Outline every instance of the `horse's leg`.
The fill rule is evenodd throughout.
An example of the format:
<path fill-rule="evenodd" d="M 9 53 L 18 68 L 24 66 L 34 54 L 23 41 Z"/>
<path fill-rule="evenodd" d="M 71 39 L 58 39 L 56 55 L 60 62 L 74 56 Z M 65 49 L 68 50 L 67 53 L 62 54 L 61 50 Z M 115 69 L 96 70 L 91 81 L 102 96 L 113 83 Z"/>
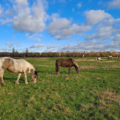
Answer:
<path fill-rule="evenodd" d="M 25 80 L 25 84 L 28 84 L 27 77 L 27 73 L 25 71 L 24 76 Z"/>
<path fill-rule="evenodd" d="M 57 65 L 55 61 L 55 74 L 57 74 Z"/>
<path fill-rule="evenodd" d="M 5 85 L 3 78 L 4 70 L 0 70 L 0 83 L 1 85 Z"/>
<path fill-rule="evenodd" d="M 55 66 L 55 74 L 57 74 L 57 66 Z"/>
<path fill-rule="evenodd" d="M 57 74 L 59 74 L 59 70 L 60 66 L 57 66 Z"/>
<path fill-rule="evenodd" d="M 71 67 L 69 67 L 68 74 L 70 74 Z"/>
<path fill-rule="evenodd" d="M 19 84 L 19 80 L 21 76 L 21 72 L 20 74 L 19 72 L 18 77 L 15 83 L 18 84 Z"/>

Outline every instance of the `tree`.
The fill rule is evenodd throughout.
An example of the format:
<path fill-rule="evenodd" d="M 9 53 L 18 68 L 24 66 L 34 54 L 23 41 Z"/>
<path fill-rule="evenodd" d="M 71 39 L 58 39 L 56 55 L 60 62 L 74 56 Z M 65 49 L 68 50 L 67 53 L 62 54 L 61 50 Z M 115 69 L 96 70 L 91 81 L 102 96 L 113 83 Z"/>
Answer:
<path fill-rule="evenodd" d="M 13 46 L 12 52 L 14 55 L 15 51 L 14 47 Z"/>
<path fill-rule="evenodd" d="M 30 53 L 29 52 L 27 47 L 26 50 L 26 54 Z"/>
<path fill-rule="evenodd" d="M 28 56 L 29 52 L 27 47 L 26 50 L 26 57 L 30 56 L 29 55 Z"/>
<path fill-rule="evenodd" d="M 106 50 L 104 49 L 102 49 L 101 52 L 106 52 Z"/>

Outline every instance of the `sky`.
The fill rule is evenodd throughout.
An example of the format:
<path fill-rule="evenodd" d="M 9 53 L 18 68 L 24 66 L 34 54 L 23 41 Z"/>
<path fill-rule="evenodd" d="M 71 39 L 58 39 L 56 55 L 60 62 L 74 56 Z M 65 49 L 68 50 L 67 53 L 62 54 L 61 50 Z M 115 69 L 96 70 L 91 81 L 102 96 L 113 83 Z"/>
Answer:
<path fill-rule="evenodd" d="M 97 51 L 95 52 L 104 51 L 116 51 L 120 52 L 120 0 L 0 0 L 0 52 L 12 52 L 13 48 L 19 52 L 25 52 L 27 48 L 29 52 L 68 52 L 66 51 L 73 52 L 86 52 Z"/>

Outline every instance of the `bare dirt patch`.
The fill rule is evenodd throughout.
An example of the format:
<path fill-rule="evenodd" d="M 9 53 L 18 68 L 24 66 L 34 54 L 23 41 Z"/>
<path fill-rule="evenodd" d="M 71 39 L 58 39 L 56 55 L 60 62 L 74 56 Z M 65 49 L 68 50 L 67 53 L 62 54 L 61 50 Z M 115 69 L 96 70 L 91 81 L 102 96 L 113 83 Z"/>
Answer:
<path fill-rule="evenodd" d="M 95 59 L 88 59 L 90 60 L 86 59 L 79 58 L 79 59 L 74 60 L 77 61 L 95 61 Z"/>
<path fill-rule="evenodd" d="M 96 61 L 96 57 L 95 59 L 81 59 L 83 58 L 79 59 L 81 58 L 74 60 L 76 61 Z M 107 59 L 102 59 L 102 61 L 106 60 Z M 100 62 L 101 62 L 101 61 L 100 60 Z"/>
<path fill-rule="evenodd" d="M 92 69 L 99 68 L 97 66 L 80 66 L 80 69 Z"/>
<path fill-rule="evenodd" d="M 104 61 L 108 59 L 102 59 L 102 61 L 96 61 L 96 59 L 87 59 L 83 58 L 85 59 L 80 58 L 75 60 L 76 61 L 91 61 L 102 62 L 100 63 L 105 62 L 109 62 L 107 63 L 112 62 L 116 62 L 114 61 Z"/>
<path fill-rule="evenodd" d="M 103 61 L 106 62 L 116 62 L 114 61 Z"/>
<path fill-rule="evenodd" d="M 110 65 L 112 66 L 108 65 L 104 65 L 106 66 L 101 67 L 105 69 L 106 68 L 120 68 L 120 65 Z"/>

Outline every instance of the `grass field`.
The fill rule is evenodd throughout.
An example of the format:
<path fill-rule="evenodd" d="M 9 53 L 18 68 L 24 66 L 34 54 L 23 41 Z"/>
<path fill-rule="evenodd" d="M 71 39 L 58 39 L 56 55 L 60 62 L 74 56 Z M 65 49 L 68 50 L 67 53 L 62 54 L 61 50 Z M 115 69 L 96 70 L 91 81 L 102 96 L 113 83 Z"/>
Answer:
<path fill-rule="evenodd" d="M 17 74 L 11 73 L 5 70 L 4 79 L 6 86 L 0 86 L 0 120 L 49 120 L 54 120 L 58 119 L 63 120 L 115 120 L 120 120 L 120 59 L 115 58 L 111 59 L 103 58 L 102 57 L 103 61 L 95 61 L 95 57 L 85 58 L 73 58 L 79 65 L 81 69 L 79 74 L 76 73 L 75 68 L 71 68 L 71 74 L 68 75 L 68 68 L 64 68 L 60 67 L 60 74 L 58 75 L 55 74 L 55 60 L 59 58 L 55 57 L 49 58 L 25 58 L 28 62 L 32 63 L 38 72 L 38 79 L 36 84 L 31 83 L 30 76 L 28 74 L 28 80 L 29 84 L 27 85 L 25 84 L 23 75 L 20 77 L 20 85 L 14 84 L 17 78 Z"/>

